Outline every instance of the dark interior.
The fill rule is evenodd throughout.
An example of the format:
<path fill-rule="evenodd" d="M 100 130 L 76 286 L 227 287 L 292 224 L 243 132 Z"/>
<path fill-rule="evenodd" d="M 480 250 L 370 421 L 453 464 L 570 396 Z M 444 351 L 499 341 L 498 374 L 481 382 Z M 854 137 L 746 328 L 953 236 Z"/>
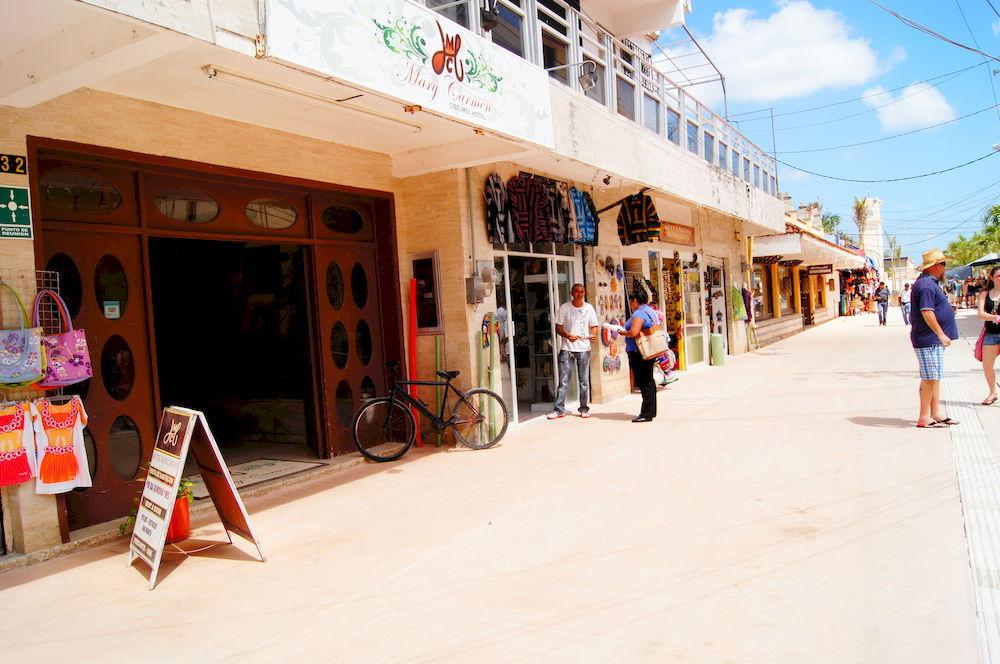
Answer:
<path fill-rule="evenodd" d="M 280 454 L 283 445 L 315 447 L 315 433 L 310 425 L 313 406 L 312 379 L 309 356 L 305 250 L 294 244 L 271 244 L 159 238 L 150 240 L 150 260 L 159 380 L 162 406 L 177 405 L 204 411 L 229 463 Z"/>

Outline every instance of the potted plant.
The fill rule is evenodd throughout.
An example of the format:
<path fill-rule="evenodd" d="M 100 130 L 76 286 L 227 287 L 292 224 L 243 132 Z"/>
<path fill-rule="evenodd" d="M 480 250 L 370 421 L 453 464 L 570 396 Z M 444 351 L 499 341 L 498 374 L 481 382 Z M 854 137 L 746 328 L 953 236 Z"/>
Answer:
<path fill-rule="evenodd" d="M 183 478 L 179 485 L 171 518 L 167 528 L 165 544 L 180 542 L 188 538 L 191 532 L 190 519 L 190 504 L 193 499 L 193 483 Z M 139 499 L 138 495 L 134 501 L 135 505 L 129 515 L 119 526 L 120 533 L 124 536 L 130 534 L 134 528 L 136 520 Z"/>

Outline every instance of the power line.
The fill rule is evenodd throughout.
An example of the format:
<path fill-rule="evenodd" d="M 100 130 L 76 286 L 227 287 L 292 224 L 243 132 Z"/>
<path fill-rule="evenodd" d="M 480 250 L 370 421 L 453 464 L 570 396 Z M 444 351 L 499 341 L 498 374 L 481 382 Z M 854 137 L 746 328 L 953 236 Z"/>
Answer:
<path fill-rule="evenodd" d="M 782 112 L 774 114 L 774 117 L 779 117 L 804 113 L 842 105 L 882 95 L 886 93 L 899 91 L 908 87 L 925 83 L 929 83 L 936 80 L 963 73 L 982 66 L 986 63 L 980 63 L 942 74 L 919 81 L 880 92 L 868 94 L 853 98 L 808 108 Z M 757 109 L 755 110 L 731 115 L 730 117 L 733 118 L 751 114 L 764 112 L 770 109 Z M 762 117 L 758 118 L 749 118 L 742 122 L 747 122 L 768 120 L 770 117 Z"/>
<path fill-rule="evenodd" d="M 913 180 L 940 174 L 956 170 L 970 165 L 986 159 L 1000 153 L 996 151 L 991 152 L 964 163 L 953 166 L 945 169 L 917 175 L 893 178 L 877 179 L 861 179 L 847 178 L 823 174 L 803 169 L 776 158 L 775 161 L 798 171 L 827 179 L 847 182 L 862 183 L 887 183 Z"/>
<path fill-rule="evenodd" d="M 899 133 L 885 137 L 856 143 L 825 147 L 799 150 L 793 150 L 780 152 L 780 154 L 796 154 L 829 151 L 861 146 L 877 143 L 921 132 L 956 122 L 995 109 L 1000 113 L 1000 103 L 996 104 L 963 116 L 921 128 Z"/>
<path fill-rule="evenodd" d="M 959 12 L 976 47 L 979 48 L 978 41 L 966 17 L 959 0 L 955 0 Z M 993 81 L 993 75 L 991 71 L 987 70 L 988 79 L 995 104 L 999 104 L 995 85 Z M 997 109 L 998 120 L 1000 120 L 1000 108 Z M 988 62 L 984 57 L 984 63 Z"/>
<path fill-rule="evenodd" d="M 991 0 L 986 0 L 987 3 L 996 15 L 1000 18 L 1000 13 L 997 9 L 993 4 Z"/>
<path fill-rule="evenodd" d="M 975 53 L 995 61 L 1000 62 L 1000 58 L 975 48 L 951 39 L 942 34 L 935 31 L 886 7 L 875 0 L 868 0 L 869 3 L 874 5 L 893 16 L 906 25 L 921 32 L 944 42 L 965 50 Z"/>

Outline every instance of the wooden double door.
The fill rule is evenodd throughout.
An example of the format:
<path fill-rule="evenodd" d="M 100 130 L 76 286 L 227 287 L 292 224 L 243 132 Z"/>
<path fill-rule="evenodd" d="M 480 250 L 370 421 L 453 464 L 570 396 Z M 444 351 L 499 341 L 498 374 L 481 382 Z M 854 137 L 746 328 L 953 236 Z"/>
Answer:
<path fill-rule="evenodd" d="M 302 281 L 306 338 L 300 342 L 307 369 L 309 403 L 305 409 L 310 448 L 322 458 L 353 450 L 348 431 L 351 417 L 364 399 L 385 392 L 384 358 L 402 356 L 401 308 L 390 198 L 385 195 L 288 186 L 227 174 L 198 179 L 195 186 L 190 173 L 136 160 L 115 161 L 76 154 L 69 156 L 39 150 L 34 156 L 37 176 L 32 188 L 37 208 L 41 210 L 39 264 L 60 274 L 60 288 L 76 327 L 86 330 L 94 372 L 93 379 L 69 389 L 82 395 L 89 418 L 84 437 L 94 487 L 64 494 L 64 532 L 125 516 L 141 491 L 162 405 L 187 405 L 173 392 L 170 403 L 161 403 L 156 331 L 166 324 L 156 316 L 157 291 L 171 286 L 152 281 L 150 245 L 163 238 L 261 245 L 276 243 L 294 247 L 304 259 Z M 179 344 L 204 344 L 198 320 L 189 320 Z M 213 366 L 202 366 L 190 376 L 191 381 L 212 381 Z M 261 371 L 253 380 L 268 381 L 275 378 Z M 231 352 L 223 343 L 213 353 Z"/>

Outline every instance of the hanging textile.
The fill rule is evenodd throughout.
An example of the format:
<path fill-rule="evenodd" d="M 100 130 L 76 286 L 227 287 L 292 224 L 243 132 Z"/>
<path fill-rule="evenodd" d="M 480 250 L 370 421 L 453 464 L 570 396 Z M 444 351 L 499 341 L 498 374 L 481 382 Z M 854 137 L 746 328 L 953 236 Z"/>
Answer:
<path fill-rule="evenodd" d="M 19 484 L 27 481 L 36 475 L 35 440 L 30 402 L 23 402 L 0 407 L 0 487 Z"/>
<path fill-rule="evenodd" d="M 499 174 L 494 172 L 487 177 L 484 187 L 484 194 L 486 201 L 486 211 L 487 229 L 491 243 L 505 243 L 515 241 L 515 235 L 511 223 L 511 216 L 506 187 Z"/>
<path fill-rule="evenodd" d="M 731 293 L 730 297 L 732 304 L 732 311 L 734 320 L 743 321 L 747 319 L 747 312 L 742 291 L 734 285 L 731 288 Z"/>
<path fill-rule="evenodd" d="M 560 198 L 560 205 L 565 224 L 566 231 L 565 236 L 565 242 L 570 243 L 577 243 L 580 239 L 580 232 L 574 208 L 570 195 L 569 185 L 564 182 L 558 182 L 557 185 Z"/>
<path fill-rule="evenodd" d="M 660 236 L 661 224 L 651 197 L 645 194 L 636 194 L 626 198 L 622 201 L 617 220 L 619 238 L 623 246 L 646 241 L 658 241 Z"/>
<path fill-rule="evenodd" d="M 516 241 L 521 242 L 540 242 L 551 241 L 552 215 L 551 200 L 545 179 L 522 175 L 511 177 L 507 184 L 507 192 L 512 224 Z"/>
<path fill-rule="evenodd" d="M 754 314 L 752 304 L 752 295 L 749 289 L 745 285 L 741 291 L 743 301 L 746 314 L 746 320 L 748 323 L 753 322 L 753 316 Z"/>
<path fill-rule="evenodd" d="M 66 492 L 78 487 L 88 487 L 92 485 L 83 438 L 83 429 L 87 422 L 87 416 L 80 398 L 75 396 L 67 404 L 55 405 L 45 398 L 37 399 L 31 407 L 34 418 L 35 442 L 38 456 L 36 494 L 54 494 Z"/>
<path fill-rule="evenodd" d="M 572 187 L 569 192 L 576 219 L 579 236 L 579 243 L 588 245 L 597 246 L 598 242 L 599 216 L 590 194 Z"/>

